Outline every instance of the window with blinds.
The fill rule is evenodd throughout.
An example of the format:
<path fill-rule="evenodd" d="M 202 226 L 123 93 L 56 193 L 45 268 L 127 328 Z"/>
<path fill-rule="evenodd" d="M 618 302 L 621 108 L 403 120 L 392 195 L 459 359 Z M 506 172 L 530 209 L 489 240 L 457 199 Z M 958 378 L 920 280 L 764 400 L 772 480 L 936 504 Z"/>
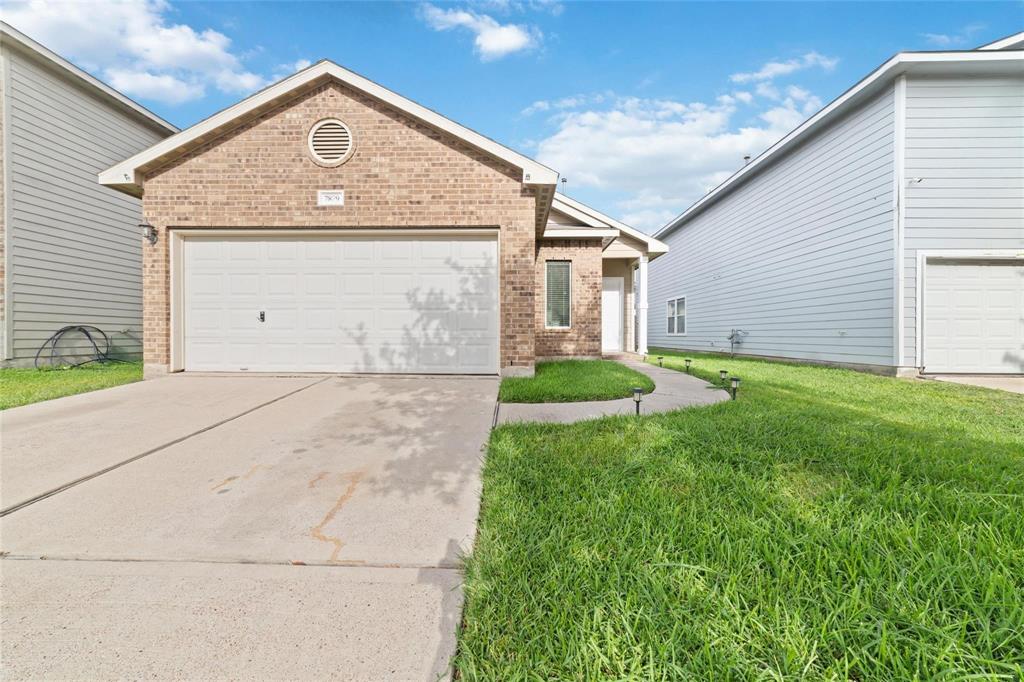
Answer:
<path fill-rule="evenodd" d="M 546 261 L 546 327 L 553 328 L 570 328 L 571 292 L 571 261 Z"/>
<path fill-rule="evenodd" d="M 681 297 L 668 301 L 667 310 L 667 333 L 670 335 L 682 335 L 686 333 L 686 297 Z"/>

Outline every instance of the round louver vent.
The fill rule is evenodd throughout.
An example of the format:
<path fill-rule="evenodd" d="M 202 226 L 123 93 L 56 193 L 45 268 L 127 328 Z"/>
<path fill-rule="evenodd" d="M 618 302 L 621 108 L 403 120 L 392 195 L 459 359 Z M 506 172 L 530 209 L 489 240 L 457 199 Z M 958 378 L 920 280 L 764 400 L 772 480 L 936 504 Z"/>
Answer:
<path fill-rule="evenodd" d="M 308 142 L 310 151 L 314 159 L 322 165 L 333 166 L 339 165 L 348 159 L 353 150 L 353 142 L 351 132 L 344 123 L 336 119 L 325 119 L 314 125 L 309 134 Z"/>

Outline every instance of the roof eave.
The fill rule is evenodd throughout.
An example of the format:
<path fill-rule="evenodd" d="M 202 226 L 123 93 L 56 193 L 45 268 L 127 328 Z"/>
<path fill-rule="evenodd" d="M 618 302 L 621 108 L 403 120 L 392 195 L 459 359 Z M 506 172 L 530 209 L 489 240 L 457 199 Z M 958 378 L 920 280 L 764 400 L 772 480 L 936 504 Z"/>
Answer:
<path fill-rule="evenodd" d="M 917 65 L 961 62 L 966 63 L 994 64 L 1024 61 L 1024 52 L 1014 51 L 995 51 L 981 52 L 972 51 L 912 52 L 898 53 L 848 89 L 822 109 L 689 207 L 685 211 L 654 233 L 655 238 L 662 238 L 714 203 L 745 179 L 757 173 L 766 163 L 789 150 L 793 145 L 827 124 L 853 106 L 874 87 L 906 72 L 908 68 Z"/>
<path fill-rule="evenodd" d="M 616 229 L 625 234 L 646 244 L 648 253 L 652 257 L 668 252 L 669 246 L 656 238 L 640 231 L 563 194 L 557 193 L 553 202 L 553 207 L 575 217 L 587 218 L 599 225 L 604 225 Z"/>
<path fill-rule="evenodd" d="M 126 111 L 169 134 L 178 133 L 180 129 L 72 63 L 5 22 L 0 21 L 0 34 L 7 40 L 36 55 L 47 63 L 87 86 L 91 90 L 107 101 L 121 107 Z"/>
<path fill-rule="evenodd" d="M 383 87 L 330 61 L 323 60 L 268 87 L 100 173 L 97 180 L 102 184 L 125 192 L 126 183 L 133 191 L 142 192 L 140 169 L 160 159 L 171 159 L 182 149 L 215 131 L 229 129 L 234 122 L 317 80 L 333 78 L 456 138 L 481 151 L 521 169 L 523 185 L 556 186 L 558 179 L 557 172 L 433 111 Z M 137 178 L 133 181 L 126 182 L 126 178 Z"/>

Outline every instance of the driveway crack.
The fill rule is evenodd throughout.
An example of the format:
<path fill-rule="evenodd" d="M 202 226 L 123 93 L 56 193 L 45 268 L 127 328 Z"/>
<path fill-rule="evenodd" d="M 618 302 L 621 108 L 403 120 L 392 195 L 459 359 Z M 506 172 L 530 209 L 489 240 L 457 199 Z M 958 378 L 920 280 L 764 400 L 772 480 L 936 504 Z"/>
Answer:
<path fill-rule="evenodd" d="M 250 408 L 212 424 L 128 458 L 124 460 L 22 501 L 4 509 L 0 510 L 0 518 L 5 516 L 35 503 L 146 457 L 188 440 L 297 394 L 331 379 L 334 375 L 325 377 Z"/>

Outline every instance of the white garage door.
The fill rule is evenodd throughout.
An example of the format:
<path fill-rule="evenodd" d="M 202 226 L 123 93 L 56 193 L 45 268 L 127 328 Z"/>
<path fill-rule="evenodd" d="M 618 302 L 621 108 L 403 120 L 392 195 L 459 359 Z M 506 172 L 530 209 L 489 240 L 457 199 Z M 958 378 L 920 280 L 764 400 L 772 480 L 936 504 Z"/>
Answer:
<path fill-rule="evenodd" d="M 485 237 L 215 238 L 185 239 L 183 269 L 184 369 L 195 371 L 273 371 L 439 373 L 496 373 L 498 369 L 498 289 L 496 240 Z"/>
<path fill-rule="evenodd" d="M 1002 261 L 962 261 L 928 262 L 925 272 L 924 310 L 924 371 L 931 373 L 1024 373 L 1024 261 Z"/>

